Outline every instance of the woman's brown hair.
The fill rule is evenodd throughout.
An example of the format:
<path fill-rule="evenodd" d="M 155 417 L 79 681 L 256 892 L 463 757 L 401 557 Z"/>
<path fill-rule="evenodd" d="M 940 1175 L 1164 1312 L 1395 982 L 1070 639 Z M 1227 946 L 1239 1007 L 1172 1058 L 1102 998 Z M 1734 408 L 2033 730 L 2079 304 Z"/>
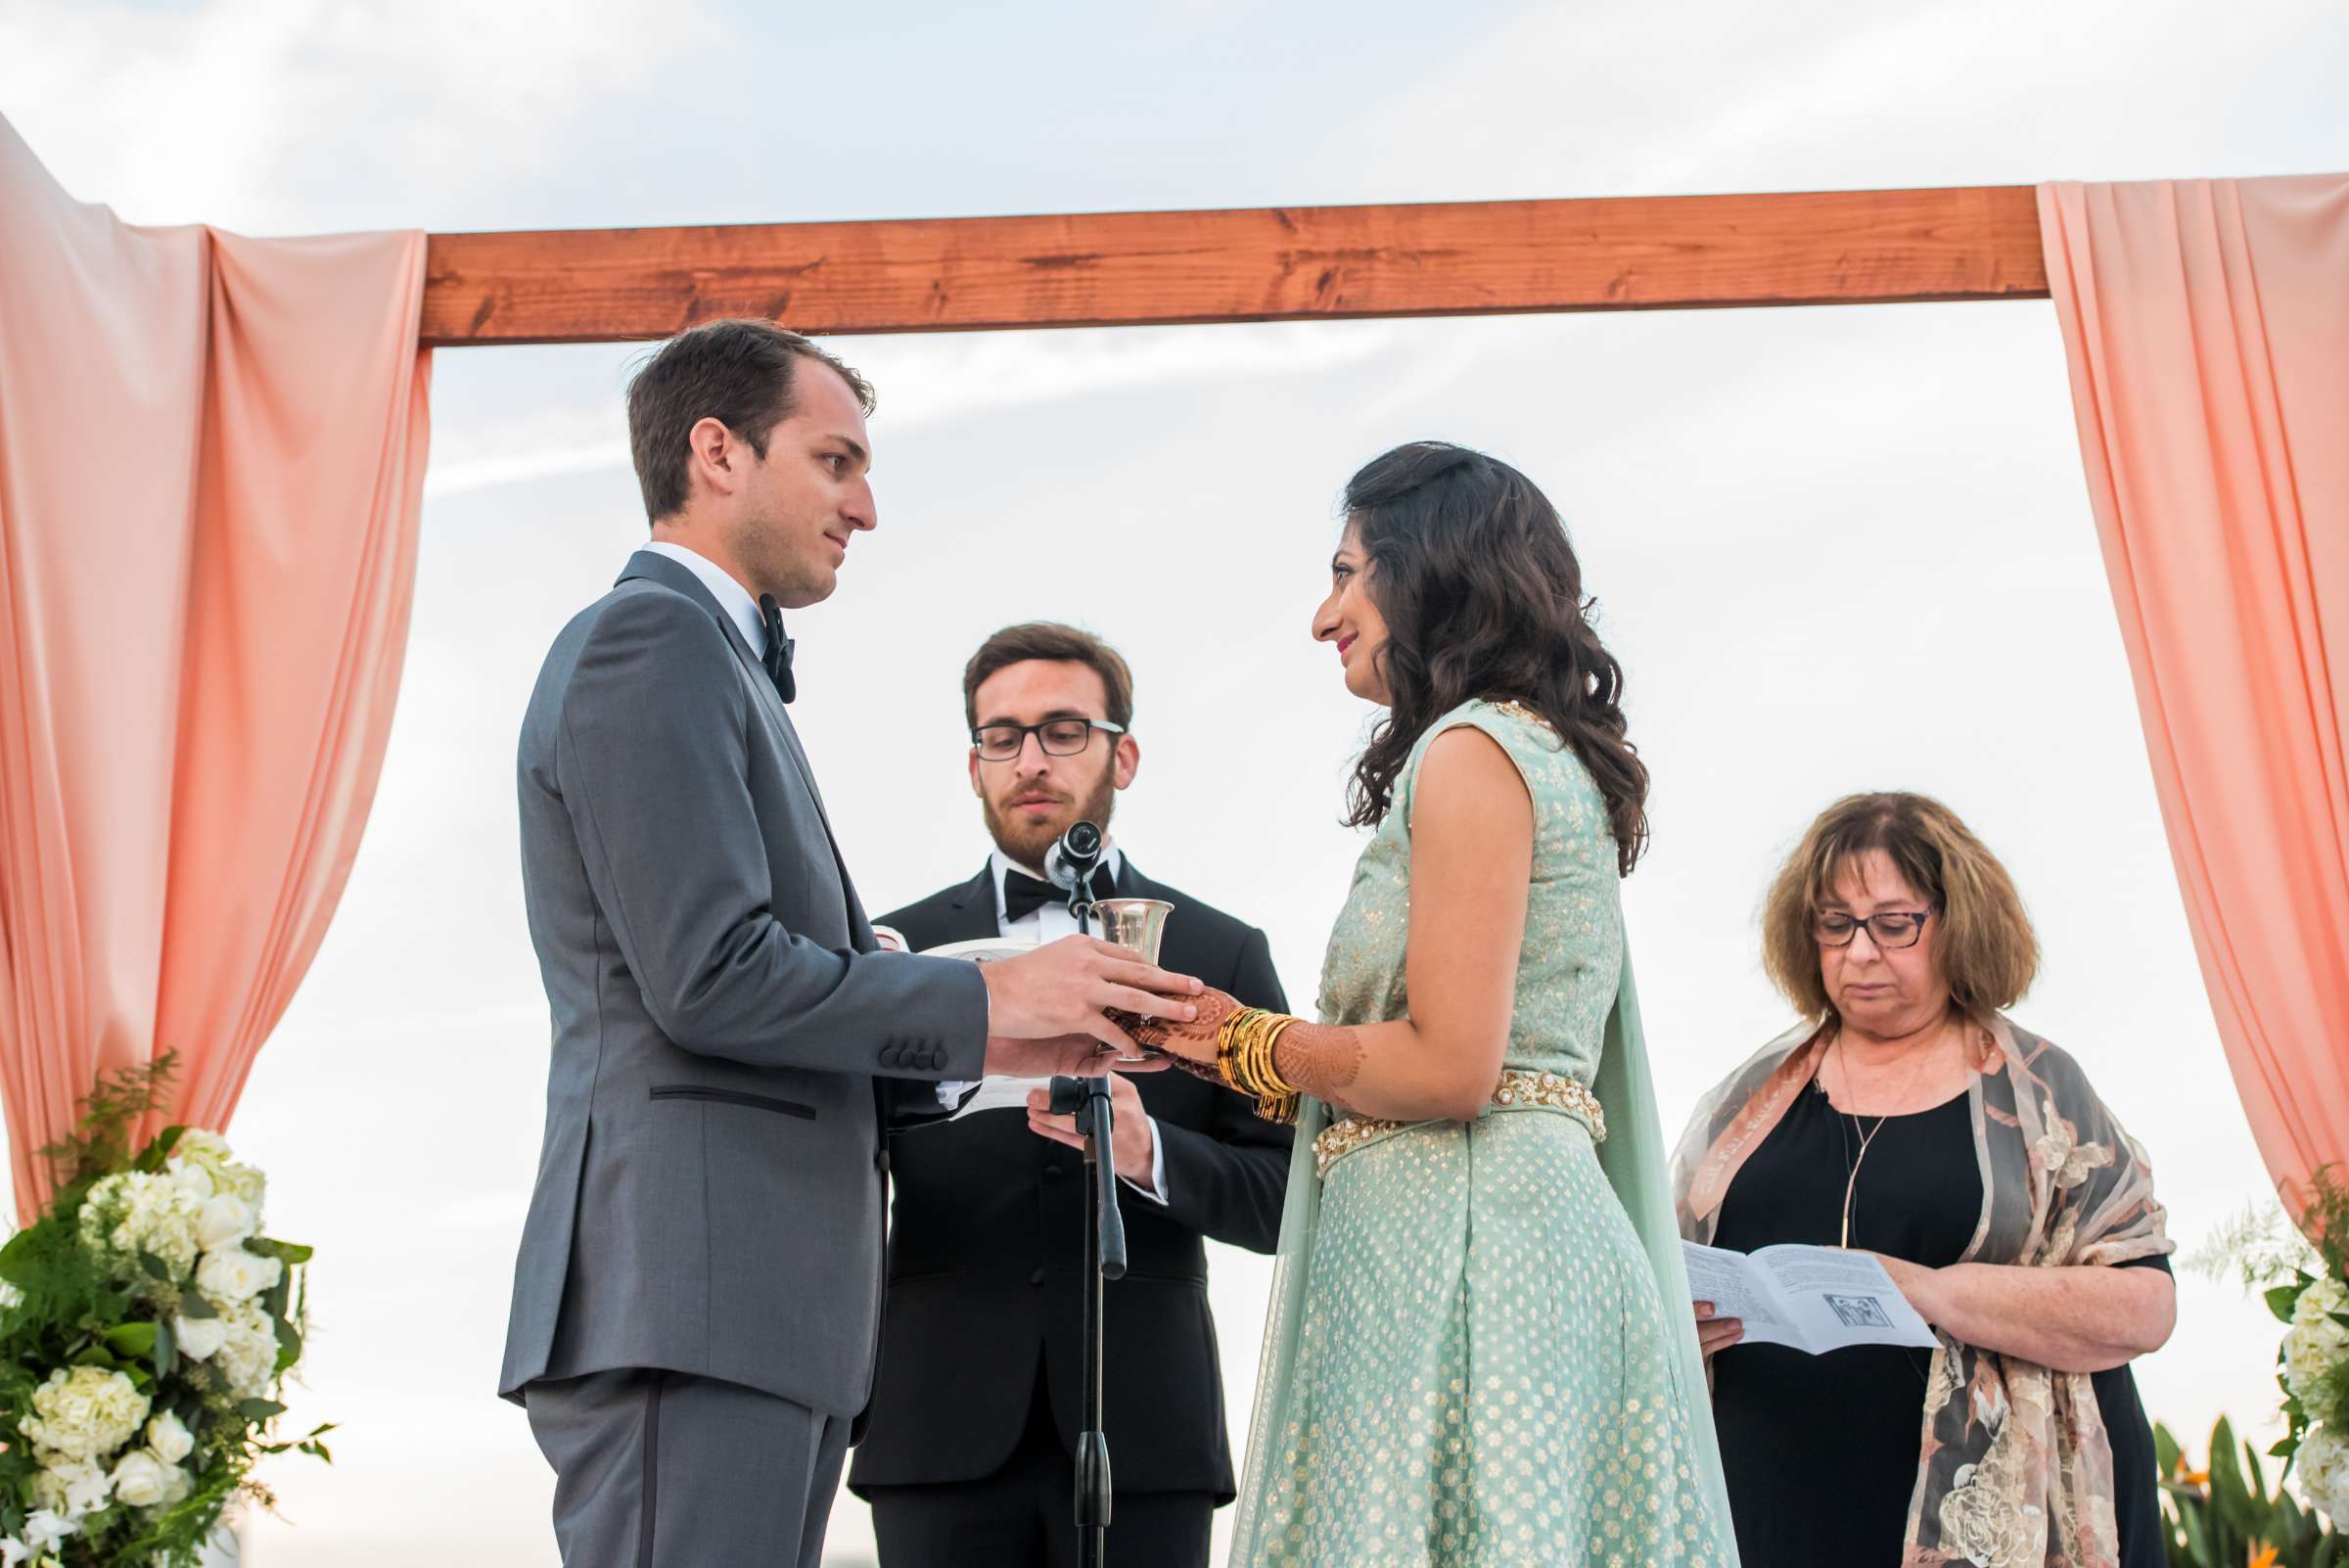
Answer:
<path fill-rule="evenodd" d="M 2011 879 L 2000 861 L 1947 806 L 1919 794 L 1889 792 L 1852 795 L 1834 803 L 1816 819 L 1773 882 L 1763 912 L 1763 956 L 1768 976 L 1805 1017 L 1822 1023 L 1835 1015 L 1825 992 L 1814 922 L 1841 876 L 1871 851 L 1885 852 L 1908 884 L 1936 911 L 1932 942 L 1955 1004 L 1977 1019 L 2009 1007 L 2029 990 L 2040 962 L 2037 937 Z"/>
<path fill-rule="evenodd" d="M 1343 505 L 1372 570 L 1365 583 L 1390 634 L 1376 658 L 1393 705 L 1374 729 L 1354 772 L 1348 825 L 1376 825 L 1389 810 L 1398 779 L 1419 737 L 1444 715 L 1471 699 L 1517 700 L 1536 712 L 1581 759 L 1605 802 L 1620 873 L 1629 874 L 1646 844 L 1648 772 L 1627 736 L 1623 669 L 1596 634 L 1577 557 L 1554 506 L 1522 473 L 1495 458 L 1446 442 L 1420 441 L 1394 448 L 1359 470 L 1347 486 Z"/>

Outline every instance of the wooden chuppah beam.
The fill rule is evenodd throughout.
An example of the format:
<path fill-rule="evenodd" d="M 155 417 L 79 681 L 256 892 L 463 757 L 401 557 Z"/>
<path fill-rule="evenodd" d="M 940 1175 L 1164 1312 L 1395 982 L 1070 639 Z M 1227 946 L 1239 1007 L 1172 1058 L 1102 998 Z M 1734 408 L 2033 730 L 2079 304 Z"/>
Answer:
<path fill-rule="evenodd" d="M 421 342 L 431 347 L 652 339 L 717 316 L 767 316 L 807 332 L 850 334 L 1379 317 L 2046 298 L 2035 193 L 2030 187 L 1978 188 L 1184 211 L 606 230 L 441 234 L 431 236 Z"/>

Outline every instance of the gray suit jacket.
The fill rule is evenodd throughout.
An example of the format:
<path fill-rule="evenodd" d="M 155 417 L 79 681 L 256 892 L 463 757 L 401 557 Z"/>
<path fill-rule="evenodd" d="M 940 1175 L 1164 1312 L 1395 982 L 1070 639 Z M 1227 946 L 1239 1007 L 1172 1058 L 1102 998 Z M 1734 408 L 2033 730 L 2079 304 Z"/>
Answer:
<path fill-rule="evenodd" d="M 839 855 L 806 758 L 773 684 L 729 618 L 688 569 L 654 552 L 637 553 L 613 591 L 567 624 L 548 655 L 523 722 L 518 775 L 527 912 L 552 1013 L 552 1057 L 542 1157 L 520 1249 L 500 1392 L 517 1399 L 531 1381 L 634 1365 L 726 1379 L 833 1414 L 854 1415 L 868 1401 L 881 1297 L 887 1120 L 941 1114 L 935 1083 L 982 1077 L 989 1005 L 976 965 L 880 951 Z"/>

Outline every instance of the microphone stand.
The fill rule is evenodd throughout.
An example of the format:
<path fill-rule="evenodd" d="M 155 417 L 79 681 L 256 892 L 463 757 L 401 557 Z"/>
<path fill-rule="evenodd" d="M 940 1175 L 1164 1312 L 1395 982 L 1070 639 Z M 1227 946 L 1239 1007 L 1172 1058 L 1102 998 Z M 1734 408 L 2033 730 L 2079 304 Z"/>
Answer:
<path fill-rule="evenodd" d="M 1088 1177 L 1083 1245 L 1083 1366 L 1085 1425 L 1076 1452 L 1075 1509 L 1082 1568 L 1104 1568 L 1112 1491 L 1111 1468 L 1104 1427 L 1103 1314 L 1105 1281 L 1122 1277 L 1128 1267 L 1126 1238 L 1116 1186 L 1113 1112 L 1107 1075 L 1088 1077 L 1054 1077 L 1050 1086 L 1050 1108 L 1054 1114 L 1075 1114 L 1077 1130 L 1083 1136 L 1083 1158 Z M 1082 867 L 1071 891 L 1070 906 L 1082 934 L 1089 934 L 1089 864 Z"/>

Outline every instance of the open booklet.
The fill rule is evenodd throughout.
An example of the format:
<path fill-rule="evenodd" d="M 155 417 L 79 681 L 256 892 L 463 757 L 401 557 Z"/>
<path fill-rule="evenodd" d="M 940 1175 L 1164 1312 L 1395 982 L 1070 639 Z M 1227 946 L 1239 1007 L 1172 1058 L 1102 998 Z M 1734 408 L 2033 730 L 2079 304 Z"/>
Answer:
<path fill-rule="evenodd" d="M 1934 1347 L 1937 1337 L 1902 1295 L 1880 1263 L 1870 1254 L 1816 1245 L 1781 1244 L 1748 1254 L 1681 1241 L 1692 1300 L 1713 1302 L 1717 1316 L 1741 1319 L 1744 1329 L 1743 1343 L 1773 1343 L 1815 1354 L 1860 1345 Z"/>

